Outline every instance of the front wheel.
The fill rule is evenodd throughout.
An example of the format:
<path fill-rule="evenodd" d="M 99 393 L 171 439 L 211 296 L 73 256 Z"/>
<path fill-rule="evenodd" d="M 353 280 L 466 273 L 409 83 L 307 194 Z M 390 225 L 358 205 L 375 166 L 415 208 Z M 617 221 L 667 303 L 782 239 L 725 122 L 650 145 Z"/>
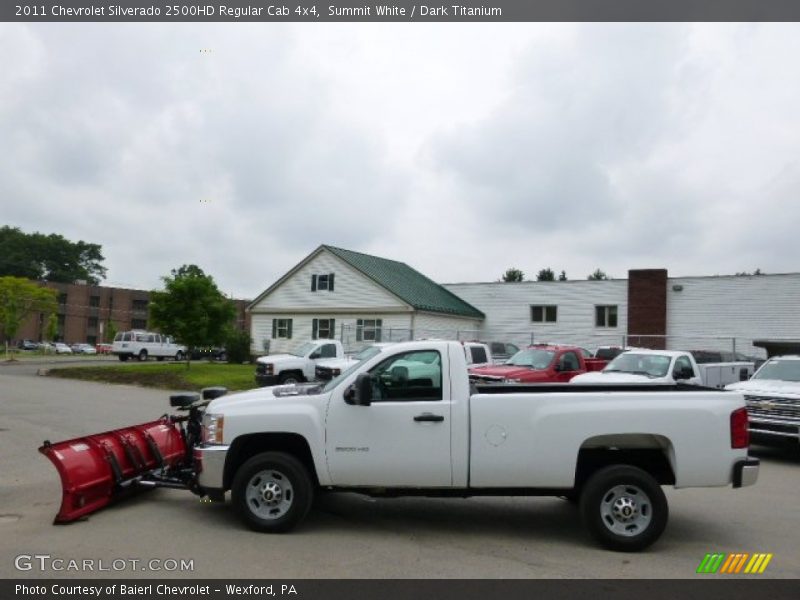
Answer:
<path fill-rule="evenodd" d="M 668 504 L 660 485 L 651 475 L 638 468 L 625 465 L 613 465 L 600 470 L 591 476 L 583 488 L 580 500 L 580 510 L 585 525 L 591 534 L 600 544 L 612 550 L 627 552 L 640 551 L 654 543 L 664 531 L 668 517 Z"/>
<path fill-rule="evenodd" d="M 175 360 L 176 362 L 180 362 L 184 359 L 184 355 L 182 351 L 178 351 L 175 356 Z"/>
<path fill-rule="evenodd" d="M 148 356 L 147 350 L 142 349 L 138 355 L 138 360 L 143 362 L 147 360 Z"/>
<path fill-rule="evenodd" d="M 291 455 L 279 452 L 266 452 L 252 457 L 239 468 L 235 476 L 231 490 L 232 494 L 232 502 L 238 514 L 248 527 L 260 532 L 279 533 L 289 531 L 299 524 L 307 514 L 313 501 L 314 488 L 307 469 L 301 462 Z"/>

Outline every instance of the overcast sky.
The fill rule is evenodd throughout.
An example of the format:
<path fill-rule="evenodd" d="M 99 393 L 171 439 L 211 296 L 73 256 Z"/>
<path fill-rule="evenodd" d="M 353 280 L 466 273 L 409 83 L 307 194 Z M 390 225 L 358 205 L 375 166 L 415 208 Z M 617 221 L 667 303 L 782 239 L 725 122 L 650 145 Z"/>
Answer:
<path fill-rule="evenodd" d="M 625 277 L 629 268 L 666 267 L 672 276 L 726 274 L 759 268 L 766 272 L 800 272 L 800 24 L 295 24 L 4 24 L 0 24 L 0 223 L 103 245 L 109 285 L 151 289 L 174 267 L 194 262 L 214 277 L 225 293 L 252 299 L 322 242 L 403 261 L 440 282 L 497 280 L 508 267 L 518 267 L 531 279 L 544 266 L 582 280 L 598 266 L 614 277 Z"/>

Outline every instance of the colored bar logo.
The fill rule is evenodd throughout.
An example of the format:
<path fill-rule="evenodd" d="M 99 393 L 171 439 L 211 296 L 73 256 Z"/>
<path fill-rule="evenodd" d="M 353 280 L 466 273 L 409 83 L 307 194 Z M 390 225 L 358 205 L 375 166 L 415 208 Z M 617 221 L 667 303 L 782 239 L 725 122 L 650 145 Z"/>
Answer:
<path fill-rule="evenodd" d="M 773 553 L 733 553 L 729 554 L 723 553 L 708 553 L 701 562 L 695 573 L 704 574 L 762 574 L 766 569 L 773 556 Z"/>

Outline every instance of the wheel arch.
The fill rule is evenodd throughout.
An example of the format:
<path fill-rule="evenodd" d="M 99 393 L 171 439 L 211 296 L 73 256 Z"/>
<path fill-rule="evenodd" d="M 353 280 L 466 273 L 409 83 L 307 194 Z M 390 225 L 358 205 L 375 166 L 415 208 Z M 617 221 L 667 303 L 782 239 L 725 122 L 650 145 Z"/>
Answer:
<path fill-rule="evenodd" d="M 305 438 L 301 434 L 286 432 L 266 432 L 245 435 L 237 437 L 230 446 L 226 457 L 223 478 L 224 489 L 230 489 L 236 473 L 240 466 L 250 458 L 261 453 L 270 451 L 283 452 L 294 456 L 307 468 L 313 483 L 319 486 L 319 479 L 310 446 Z"/>
<path fill-rule="evenodd" d="M 617 434 L 594 436 L 584 441 L 578 452 L 574 480 L 576 488 L 580 488 L 592 474 L 604 467 L 618 464 L 638 467 L 652 476 L 660 485 L 674 485 L 676 481 L 675 454 L 672 442 L 663 435 L 643 433 L 634 434 Z"/>

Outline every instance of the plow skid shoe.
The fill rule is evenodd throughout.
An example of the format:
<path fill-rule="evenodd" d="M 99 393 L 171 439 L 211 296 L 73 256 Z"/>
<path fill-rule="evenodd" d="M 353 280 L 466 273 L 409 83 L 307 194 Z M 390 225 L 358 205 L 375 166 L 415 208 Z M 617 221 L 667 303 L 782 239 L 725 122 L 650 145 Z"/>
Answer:
<path fill-rule="evenodd" d="M 122 491 L 143 477 L 157 470 L 177 468 L 185 461 L 186 447 L 180 428 L 166 417 L 155 421 L 56 443 L 45 442 L 39 449 L 54 465 L 60 476 L 62 487 L 62 503 L 53 523 L 67 523 L 94 512 L 106 506 Z"/>

